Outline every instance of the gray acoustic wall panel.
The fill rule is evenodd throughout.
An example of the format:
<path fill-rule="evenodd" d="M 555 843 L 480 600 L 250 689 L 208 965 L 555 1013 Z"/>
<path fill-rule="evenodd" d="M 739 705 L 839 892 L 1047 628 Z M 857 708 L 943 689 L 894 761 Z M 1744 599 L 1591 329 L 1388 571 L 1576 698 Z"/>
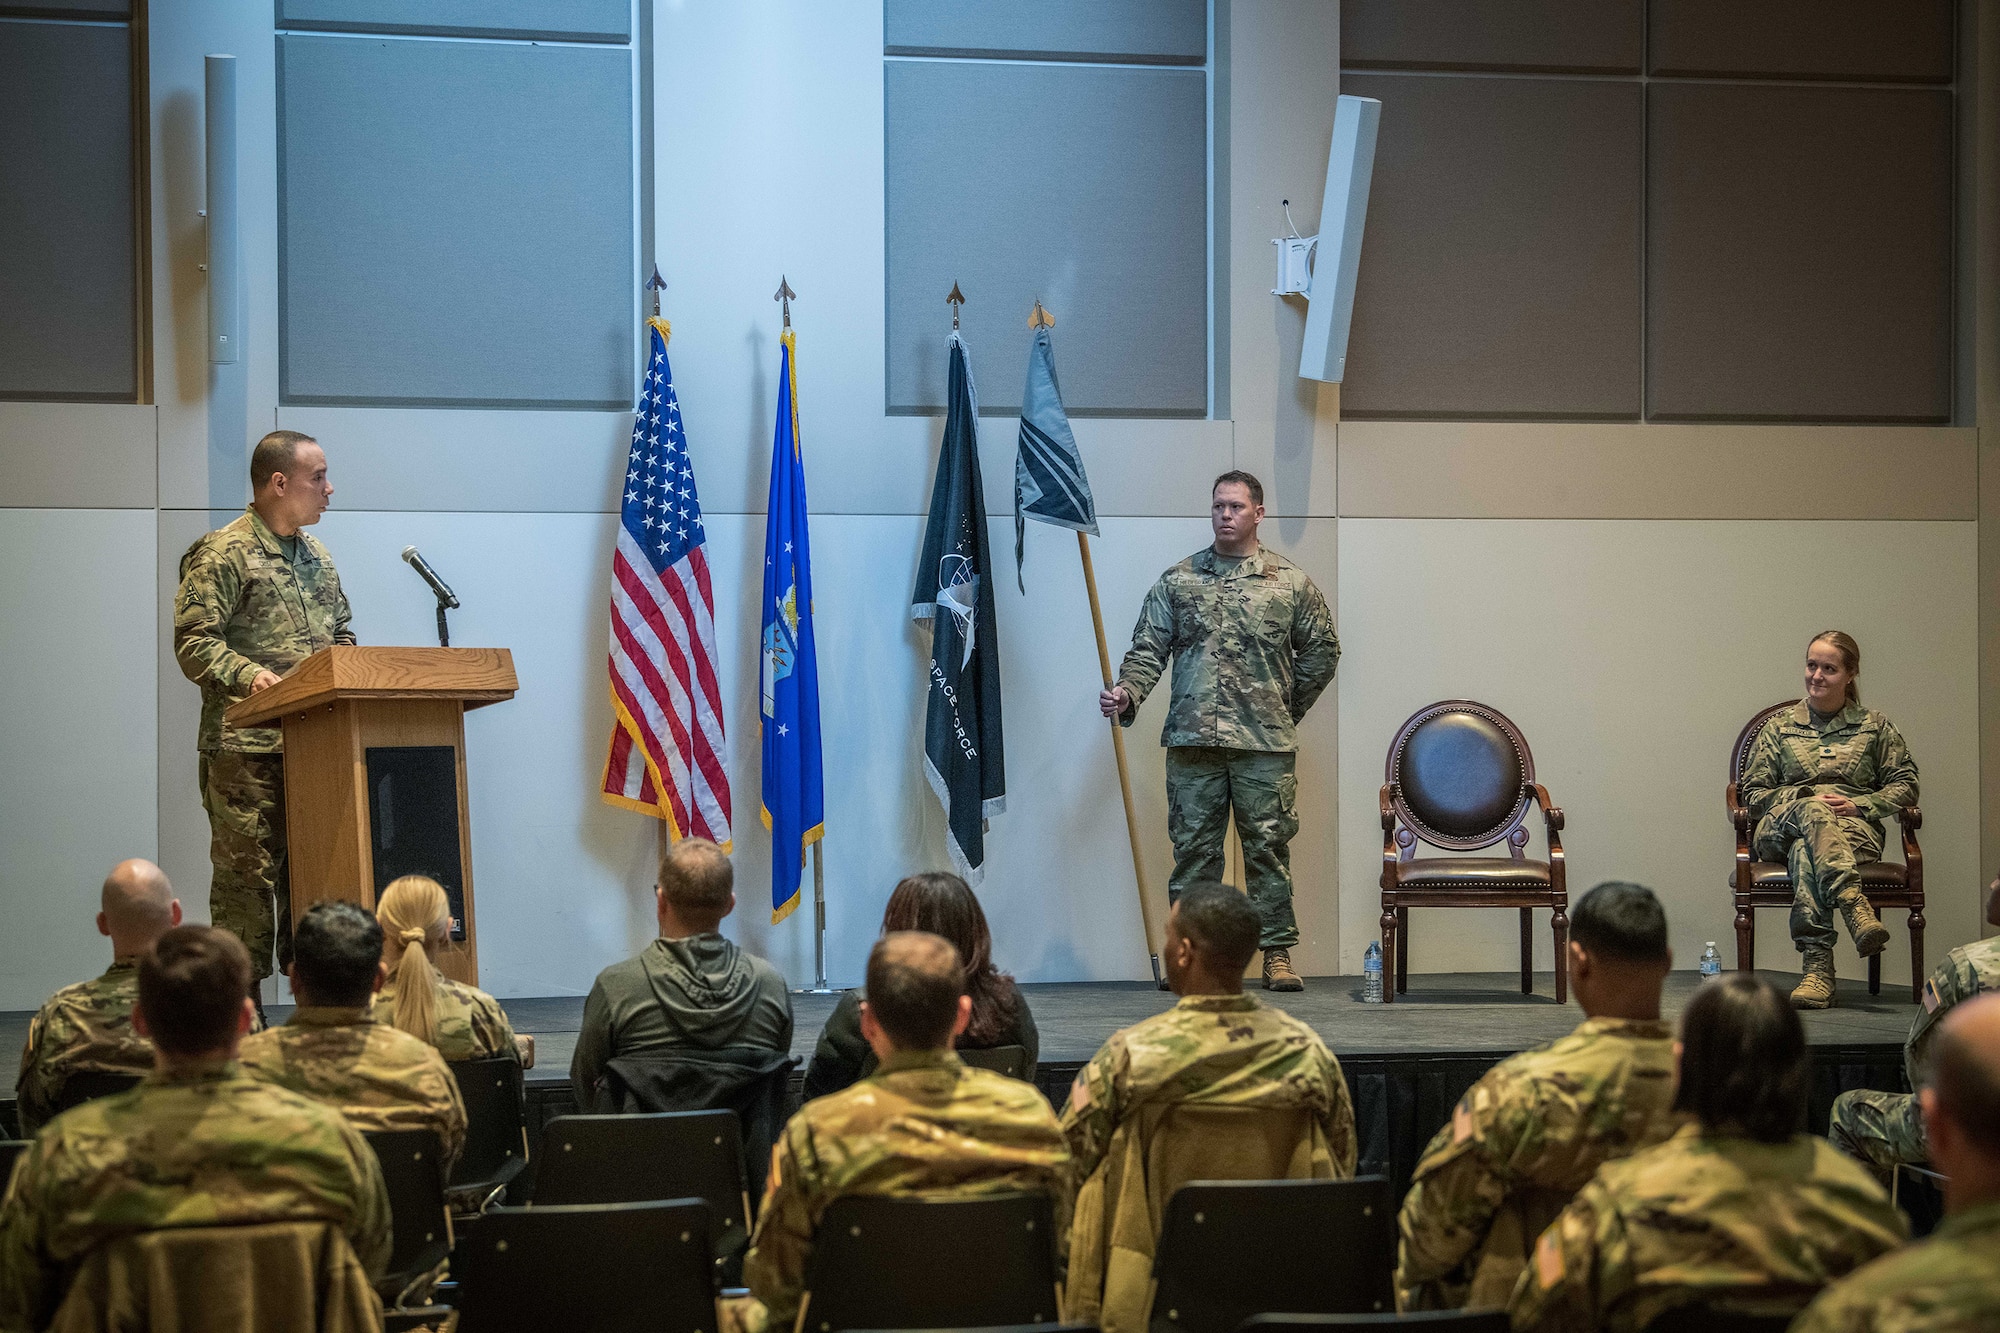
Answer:
<path fill-rule="evenodd" d="M 1953 274 L 1953 105 L 1947 91 L 1652 83 L 1649 93 L 1648 273 L 1648 415 L 1664 419 L 1943 422 L 1951 413 Z"/>
<path fill-rule="evenodd" d="M 56 19 L 121 20 L 130 18 L 132 0 L 47 0 L 43 3 L 14 3 L 0 0 L 0 17 L 15 15 L 33 18 Z"/>
<path fill-rule="evenodd" d="M 1383 106 L 1342 403 L 1345 416 L 1627 418 L 1640 414 L 1642 102 L 1637 82 L 1348 73 L 1342 78 L 1342 92 L 1381 100 Z"/>
<path fill-rule="evenodd" d="M 884 0 L 885 53 L 892 55 L 941 55 L 1079 60 L 1108 60 L 1126 63 L 1204 64 L 1207 44 L 1207 0 L 982 0 L 976 4 L 941 4 L 934 0 Z"/>
<path fill-rule="evenodd" d="M 1654 74 L 1948 83 L 1954 75 L 1954 0 L 1690 0 L 1650 0 L 1648 58 Z"/>
<path fill-rule="evenodd" d="M 630 40 L 630 7 L 626 0 L 275 0 L 278 29 L 550 40 L 625 42 Z"/>
<path fill-rule="evenodd" d="M 956 281 L 968 299 L 963 318 L 985 412 L 1017 411 L 1029 342 L 1027 315 L 1038 297 L 1056 314 L 1059 367 L 1067 408 L 1075 414 L 1202 416 L 1207 406 L 1206 78 L 1200 70 L 890 60 L 885 65 L 887 328 L 887 411 L 927 414 L 943 410 L 949 310 L 943 300 Z"/>
<path fill-rule="evenodd" d="M 631 53 L 626 49 L 344 37 L 279 37 L 280 394 L 290 403 L 617 408 L 631 402 L 635 335 Z"/>
<path fill-rule="evenodd" d="M 1644 20 L 1640 0 L 1342 0 L 1340 58 L 1344 67 L 1565 72 L 1639 72 Z"/>
<path fill-rule="evenodd" d="M 0 398 L 132 401 L 136 395 L 136 277 L 130 33 L 124 26 L 0 20 Z"/>

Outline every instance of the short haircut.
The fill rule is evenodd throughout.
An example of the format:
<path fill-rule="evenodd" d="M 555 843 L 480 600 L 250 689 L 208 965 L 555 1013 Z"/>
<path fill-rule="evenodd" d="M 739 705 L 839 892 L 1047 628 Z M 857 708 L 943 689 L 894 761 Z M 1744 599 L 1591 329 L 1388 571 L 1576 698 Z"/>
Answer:
<path fill-rule="evenodd" d="M 1965 1035 L 1963 1012 L 1959 1010 L 1960 1022 L 1946 1021 L 1939 1030 L 1932 1053 L 1929 1085 L 1933 1088 L 1941 1111 L 1982 1154 L 2000 1160 L 2000 1064 Z M 2000 1003 L 1983 997 L 1971 1003 L 1985 1005 Z"/>
<path fill-rule="evenodd" d="M 1260 506 L 1264 505 L 1264 490 L 1258 478 L 1249 472 L 1233 468 L 1217 477 L 1211 487 L 1211 496 L 1223 484 L 1233 483 L 1245 486 L 1249 492 L 1253 505 Z"/>
<path fill-rule="evenodd" d="M 697 837 L 684 837 L 662 854 L 657 882 L 664 895 L 680 914 L 698 919 L 727 915 L 733 890 L 733 866 L 728 854 L 712 841 Z"/>
<path fill-rule="evenodd" d="M 1260 917 L 1245 895 L 1225 885 L 1211 882 L 1194 884 L 1180 894 L 1175 904 L 1180 933 L 1192 942 L 1212 972 L 1221 975 L 1240 975 L 1258 950 L 1261 932 Z"/>
<path fill-rule="evenodd" d="M 1693 1114 L 1707 1131 L 1739 1131 L 1762 1142 L 1781 1143 L 1804 1130 L 1810 1069 L 1805 1036 L 1800 1020 L 1784 993 L 1752 974 L 1735 972 L 1701 985 L 1681 1016 L 1682 1054 L 1673 1110 Z"/>
<path fill-rule="evenodd" d="M 321 1006 L 354 1007 L 369 1003 L 383 948 L 383 932 L 375 917 L 355 903 L 344 901 L 321 901 L 303 915 L 293 933 L 294 981 L 303 985 L 311 1002 Z"/>
<path fill-rule="evenodd" d="M 1638 964 L 1665 964 L 1669 958 L 1667 917 L 1655 894 L 1644 886 L 1632 882 L 1607 881 L 1589 890 L 1575 905 L 1570 914 L 1569 937 L 1591 955 L 1608 961 Z"/>
<path fill-rule="evenodd" d="M 252 963 L 243 944 L 227 930 L 203 925 L 186 925 L 168 929 L 138 961 L 138 1003 L 155 1047 L 169 1055 L 198 1056 L 226 1047 L 238 1029 L 243 1002 L 249 995 Z"/>
<path fill-rule="evenodd" d="M 298 446 L 303 443 L 318 443 L 315 438 L 295 430 L 282 429 L 271 432 L 262 437 L 252 451 L 250 463 L 250 476 L 253 492 L 261 490 L 275 473 L 289 474 L 295 464 Z"/>
<path fill-rule="evenodd" d="M 866 970 L 865 993 L 868 1009 L 885 1034 L 900 1050 L 936 1050 L 950 1047 L 960 997 L 966 993 L 964 971 L 956 949 L 941 937 L 917 930 L 887 933 L 871 949 Z"/>

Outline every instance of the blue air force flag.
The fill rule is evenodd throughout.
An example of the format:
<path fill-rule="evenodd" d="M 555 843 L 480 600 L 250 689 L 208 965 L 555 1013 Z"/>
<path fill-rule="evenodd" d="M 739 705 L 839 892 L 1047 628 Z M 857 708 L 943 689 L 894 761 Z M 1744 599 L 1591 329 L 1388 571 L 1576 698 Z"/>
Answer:
<path fill-rule="evenodd" d="M 823 781 L 806 494 L 798 431 L 794 334 L 789 328 L 782 334 L 777 416 L 772 450 L 761 620 L 761 665 L 762 819 L 772 834 L 772 920 L 775 925 L 799 906 L 805 848 L 823 836 Z"/>
<path fill-rule="evenodd" d="M 911 610 L 913 618 L 932 622 L 932 652 L 925 732 L 925 772 L 947 816 L 949 854 L 958 873 L 975 886 L 983 876 L 985 819 L 1004 810 L 1005 790 L 999 662 L 990 551 L 976 439 L 977 402 L 963 343 L 956 331 L 950 339 L 947 417 Z"/>
<path fill-rule="evenodd" d="M 1051 334 L 1046 324 L 1036 329 L 1028 363 L 1020 420 L 1015 479 L 1015 510 L 1017 585 L 1022 587 L 1021 570 L 1024 559 L 1024 517 L 1098 536 L 1092 492 L 1064 409 L 1053 364 Z"/>

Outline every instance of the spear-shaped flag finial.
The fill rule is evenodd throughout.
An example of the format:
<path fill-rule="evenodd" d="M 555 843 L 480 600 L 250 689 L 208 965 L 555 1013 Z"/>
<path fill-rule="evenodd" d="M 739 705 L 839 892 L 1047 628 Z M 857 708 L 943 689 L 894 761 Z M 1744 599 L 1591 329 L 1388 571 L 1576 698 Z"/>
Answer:
<path fill-rule="evenodd" d="M 652 317 L 658 318 L 661 313 L 660 298 L 659 294 L 667 285 L 660 273 L 657 263 L 654 264 L 652 276 L 644 285 L 645 289 L 652 292 Z"/>
<path fill-rule="evenodd" d="M 951 291 L 945 301 L 953 307 L 952 318 L 952 325 L 955 332 L 959 329 L 960 319 L 960 310 L 966 300 L 955 280 Z"/>
<path fill-rule="evenodd" d="M 787 279 L 781 274 L 781 283 L 775 294 L 773 299 L 781 303 L 781 308 L 784 328 L 790 329 L 789 306 L 790 300 L 797 299 L 797 295 L 789 286 Z"/>
<path fill-rule="evenodd" d="M 1053 327 L 1056 322 L 1053 315 L 1043 305 L 1037 297 L 1027 325 L 1032 329 L 1043 327 Z"/>

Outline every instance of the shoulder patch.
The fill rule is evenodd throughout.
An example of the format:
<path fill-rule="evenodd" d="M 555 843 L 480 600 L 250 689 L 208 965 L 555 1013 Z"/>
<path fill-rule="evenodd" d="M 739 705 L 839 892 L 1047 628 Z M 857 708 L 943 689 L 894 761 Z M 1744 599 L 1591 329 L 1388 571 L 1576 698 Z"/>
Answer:
<path fill-rule="evenodd" d="M 1550 1227 L 1538 1240 L 1535 1253 L 1535 1263 L 1538 1285 L 1545 1290 L 1552 1288 L 1563 1280 L 1566 1269 L 1562 1248 L 1555 1227 Z"/>
<path fill-rule="evenodd" d="M 1938 992 L 1935 979 L 1926 980 L 1922 994 L 1922 1003 L 1927 1014 L 1935 1015 L 1941 1005 L 1941 998 Z"/>
<path fill-rule="evenodd" d="M 1452 1118 L 1452 1140 L 1455 1145 L 1471 1139 L 1475 1128 L 1471 1109 L 1463 1099 L 1455 1109 Z"/>

